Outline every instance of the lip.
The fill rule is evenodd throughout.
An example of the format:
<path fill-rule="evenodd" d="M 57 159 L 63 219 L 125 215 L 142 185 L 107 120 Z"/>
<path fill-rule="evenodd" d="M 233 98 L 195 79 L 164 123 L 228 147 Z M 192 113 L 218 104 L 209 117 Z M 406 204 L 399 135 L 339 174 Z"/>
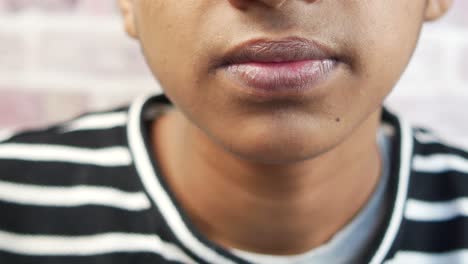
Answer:
<path fill-rule="evenodd" d="M 314 60 L 335 59 L 330 48 L 329 48 L 324 45 L 314 41 L 298 37 L 290 37 L 274 41 L 270 41 L 263 39 L 254 39 L 240 44 L 228 51 L 222 60 L 222 65 L 237 64 L 252 62 L 284 62 L 310 60 Z"/>
<path fill-rule="evenodd" d="M 245 42 L 235 47 L 226 53 L 218 67 L 222 70 L 227 78 L 242 86 L 242 90 L 252 95 L 257 95 L 262 97 L 299 95 L 300 96 L 312 90 L 329 77 L 336 68 L 338 61 L 330 49 L 314 41 L 297 37 L 290 37 L 274 41 L 262 39 L 256 39 Z"/>

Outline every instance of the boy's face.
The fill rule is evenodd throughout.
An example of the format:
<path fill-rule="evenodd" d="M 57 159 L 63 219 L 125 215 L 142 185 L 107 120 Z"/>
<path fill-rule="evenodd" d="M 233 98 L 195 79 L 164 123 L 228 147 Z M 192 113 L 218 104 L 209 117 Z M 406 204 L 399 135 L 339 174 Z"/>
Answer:
<path fill-rule="evenodd" d="M 249 0 L 121 0 L 127 31 L 139 40 L 150 68 L 161 84 L 166 94 L 190 121 L 221 146 L 245 158 L 270 163 L 283 163 L 314 157 L 329 150 L 342 141 L 379 109 L 384 98 L 393 88 L 406 66 L 415 47 L 422 23 L 426 20 L 438 18 L 446 9 L 450 0 Z M 328 48 L 330 57 L 337 60 L 336 66 L 326 79 L 314 84 L 314 91 L 296 96 L 258 98 L 249 93 L 249 87 L 226 76 L 226 67 L 218 67 L 229 50 L 240 44 L 253 39 L 278 40 L 289 37 L 298 37 L 311 40 Z"/>

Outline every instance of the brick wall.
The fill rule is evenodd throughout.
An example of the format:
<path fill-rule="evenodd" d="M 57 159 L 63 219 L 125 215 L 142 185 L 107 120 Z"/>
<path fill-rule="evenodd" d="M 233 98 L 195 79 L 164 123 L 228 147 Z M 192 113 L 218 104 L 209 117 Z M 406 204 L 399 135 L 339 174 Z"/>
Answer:
<path fill-rule="evenodd" d="M 40 126 L 66 119 L 86 110 L 107 108 L 128 102 L 138 93 L 159 89 L 144 63 L 137 44 L 126 36 L 122 30 L 116 6 L 117 0 L 0 0 L 0 128 L 20 128 Z M 465 106 L 468 102 L 468 17 L 465 12 L 468 8 L 468 0 L 455 0 L 455 6 L 443 20 L 433 24 L 425 25 L 420 44 L 407 71 L 387 102 L 392 109 L 405 115 L 413 122 L 433 127 L 441 133 L 463 142 L 468 148 L 468 114 Z"/>

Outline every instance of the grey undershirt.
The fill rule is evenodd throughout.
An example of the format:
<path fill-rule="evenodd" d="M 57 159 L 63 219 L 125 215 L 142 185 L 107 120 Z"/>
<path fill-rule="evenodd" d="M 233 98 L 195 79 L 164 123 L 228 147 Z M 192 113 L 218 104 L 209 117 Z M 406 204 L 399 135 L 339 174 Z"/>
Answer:
<path fill-rule="evenodd" d="M 308 264 L 315 263 L 338 264 L 347 264 L 362 263 L 363 258 L 373 245 L 376 238 L 382 230 L 386 207 L 387 202 L 386 199 L 387 188 L 390 171 L 391 143 L 391 136 L 382 126 L 377 136 L 377 141 L 379 146 L 382 159 L 382 173 L 376 189 L 367 204 L 352 221 L 334 235 L 331 240 L 319 247 L 299 255 L 285 256 L 276 256 L 252 253 L 234 249 L 230 250 L 241 258 L 254 263 L 263 264 Z"/>

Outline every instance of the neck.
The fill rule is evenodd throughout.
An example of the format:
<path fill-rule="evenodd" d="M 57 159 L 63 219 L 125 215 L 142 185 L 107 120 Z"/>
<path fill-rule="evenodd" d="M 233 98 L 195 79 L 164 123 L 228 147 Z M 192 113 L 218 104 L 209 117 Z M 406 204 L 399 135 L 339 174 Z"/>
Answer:
<path fill-rule="evenodd" d="M 375 113 L 359 127 L 344 141 L 333 149 L 316 158 L 291 164 L 269 165 L 254 163 L 240 158 L 225 150 L 208 138 L 197 128 L 184 118 L 182 114 L 174 110 L 159 119 L 153 126 L 153 146 L 166 180 L 183 208 L 193 223 L 206 237 L 225 247 L 260 253 L 278 255 L 287 255 L 303 253 L 324 243 L 349 222 L 368 201 L 378 181 L 380 174 L 380 156 L 376 140 L 376 135 L 380 119 L 380 111 Z"/>

